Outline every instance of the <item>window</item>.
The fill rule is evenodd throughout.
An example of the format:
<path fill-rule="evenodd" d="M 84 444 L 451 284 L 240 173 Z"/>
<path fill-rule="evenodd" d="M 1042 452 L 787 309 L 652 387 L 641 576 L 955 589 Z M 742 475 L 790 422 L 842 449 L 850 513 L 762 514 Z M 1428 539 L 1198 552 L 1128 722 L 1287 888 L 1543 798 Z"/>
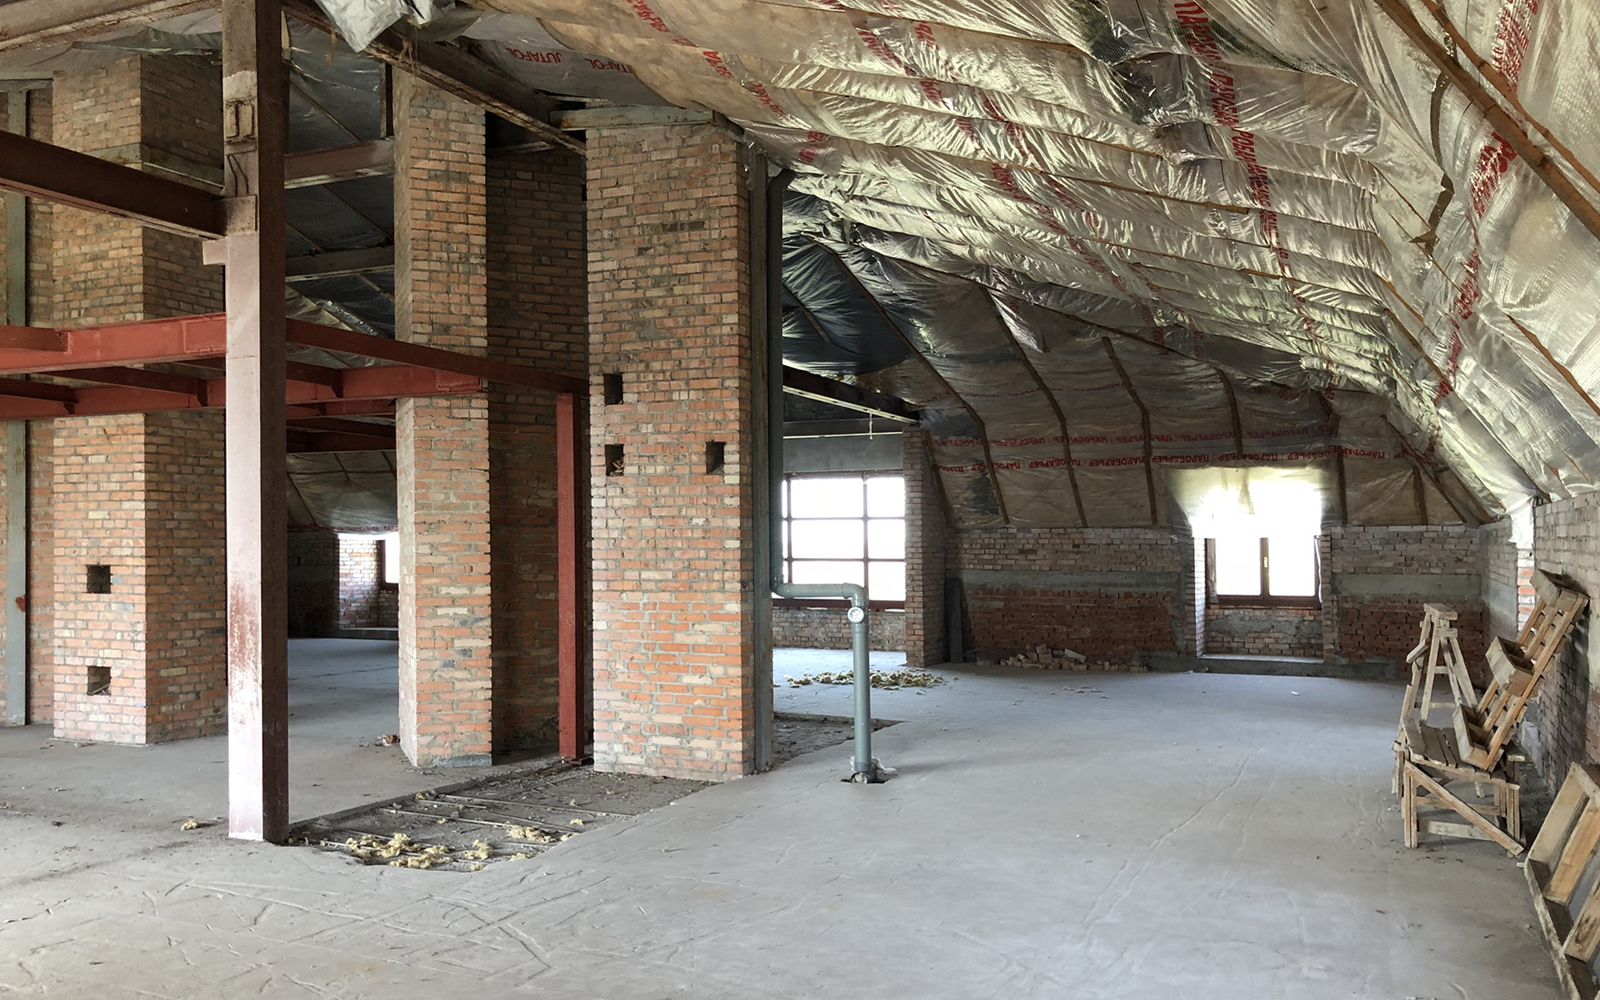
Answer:
<path fill-rule="evenodd" d="M 906 544 L 904 479 L 896 475 L 787 476 L 783 488 L 783 556 L 785 581 L 795 583 L 864 583 L 874 606 L 902 606 L 905 598 L 905 564 Z"/>
<path fill-rule="evenodd" d="M 1318 541 L 1315 536 L 1259 537 L 1232 535 L 1206 540 L 1208 592 L 1213 603 L 1239 605 L 1280 605 L 1314 607 L 1320 604 L 1320 579 Z"/>
<path fill-rule="evenodd" d="M 380 575 L 380 583 L 386 587 L 397 587 L 400 579 L 400 548 L 398 532 L 391 532 L 379 537 L 377 544 Z"/>

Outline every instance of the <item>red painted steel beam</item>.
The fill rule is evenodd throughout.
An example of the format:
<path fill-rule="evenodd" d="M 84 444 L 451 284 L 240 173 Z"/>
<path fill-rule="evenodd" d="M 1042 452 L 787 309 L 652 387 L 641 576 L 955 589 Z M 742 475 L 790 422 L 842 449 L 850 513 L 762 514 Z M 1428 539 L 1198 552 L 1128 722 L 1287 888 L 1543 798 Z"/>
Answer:
<path fill-rule="evenodd" d="M 74 369 L 141 364 L 190 362 L 223 356 L 226 352 L 225 318 L 222 313 L 62 331 L 66 338 L 66 350 L 51 353 L 0 347 L 0 373 L 46 373 Z"/>
<path fill-rule="evenodd" d="M 530 367 L 432 348 L 423 345 L 385 339 L 299 321 L 289 320 L 288 339 L 293 344 L 419 367 L 470 376 L 491 382 L 563 393 L 586 393 L 589 387 L 584 379 L 541 371 Z"/>
<path fill-rule="evenodd" d="M 316 385 L 338 386 L 340 369 L 289 361 L 285 362 L 286 378 L 292 382 L 303 382 Z M 191 362 L 197 366 L 225 372 L 225 361 L 221 359 L 202 359 Z"/>
<path fill-rule="evenodd" d="M 0 379 L 0 397 L 20 398 L 70 403 L 75 399 L 74 390 L 69 387 L 40 382 L 36 382 L 13 379 Z"/>
<path fill-rule="evenodd" d="M 384 451 L 395 449 L 395 442 L 392 437 L 387 440 L 379 437 L 338 433 L 325 433 L 300 436 L 292 432 L 288 442 L 289 453 L 334 453 Z"/>
<path fill-rule="evenodd" d="M 24 326 L 0 325 L 0 348 L 30 351 L 59 352 L 66 349 L 66 337 L 63 331 L 45 328 Z"/>
<path fill-rule="evenodd" d="M 558 626 L 558 751 L 563 758 L 575 761 L 583 758 L 586 739 L 581 665 L 583 661 L 580 622 L 579 592 L 581 587 L 579 556 L 580 550 L 577 488 L 580 457 L 577 395 L 573 393 L 561 393 L 556 400 L 557 478 Z"/>
<path fill-rule="evenodd" d="M 51 372 L 52 375 L 81 381 L 166 392 L 173 395 L 199 397 L 203 392 L 204 380 L 135 368 L 117 367 L 70 369 Z"/>
<path fill-rule="evenodd" d="M 0 188 L 44 200 L 123 217 L 160 229 L 203 238 L 219 236 L 224 232 L 226 214 L 224 200 L 201 189 L 10 132 L 0 132 Z"/>

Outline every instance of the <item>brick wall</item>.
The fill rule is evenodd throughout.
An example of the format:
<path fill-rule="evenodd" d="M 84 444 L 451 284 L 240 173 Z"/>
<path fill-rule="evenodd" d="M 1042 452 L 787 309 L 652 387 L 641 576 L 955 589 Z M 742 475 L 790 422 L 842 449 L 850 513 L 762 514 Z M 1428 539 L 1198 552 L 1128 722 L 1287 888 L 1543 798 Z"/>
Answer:
<path fill-rule="evenodd" d="M 1325 655 L 1328 659 L 1393 661 L 1396 676 L 1402 676 L 1404 656 L 1416 643 L 1423 604 L 1434 600 L 1456 608 L 1461 647 L 1469 662 L 1481 660 L 1489 638 L 1488 617 L 1482 603 L 1482 552 L 1477 529 L 1460 525 L 1420 527 L 1331 527 L 1326 531 L 1324 607 Z"/>
<path fill-rule="evenodd" d="M 756 766 L 756 637 L 754 577 L 753 385 L 749 227 L 750 202 L 740 142 L 717 127 L 628 128 L 589 133 L 587 155 L 589 174 L 588 231 L 590 342 L 594 754 L 598 769 L 718 779 L 749 773 Z M 621 375 L 623 402 L 606 405 L 602 374 Z M 724 445 L 723 467 L 707 471 L 707 443 Z M 608 469 L 608 449 L 623 449 L 619 465 Z"/>
<path fill-rule="evenodd" d="M 32 430 L 32 572 L 30 625 L 36 701 L 48 695 L 58 736 L 146 743 L 207 734 L 222 728 L 225 675 L 222 419 L 218 413 L 176 413 L 37 423 Z M 199 242 L 85 212 L 56 207 L 44 213 L 32 235 L 34 278 L 32 320 L 39 324 L 86 325 L 219 310 L 222 304 L 220 271 L 201 267 Z M 152 159 L 177 158 L 216 170 L 220 165 L 220 73 L 208 58 L 136 55 L 93 70 L 56 76 L 51 100 L 37 102 L 51 122 L 34 133 L 66 146 L 143 167 Z M 111 594 L 88 593 L 88 566 L 112 567 Z M 89 694 L 100 687 L 101 667 L 111 675 L 107 692 Z"/>
<path fill-rule="evenodd" d="M 1554 785 L 1563 778 L 1571 762 L 1600 759 L 1600 701 L 1595 690 L 1595 678 L 1600 675 L 1600 644 L 1594 640 L 1597 612 L 1594 600 L 1600 596 L 1600 493 L 1591 493 L 1535 508 L 1534 557 L 1538 570 L 1571 578 L 1592 599 L 1584 620 L 1575 630 L 1558 662 L 1548 674 L 1531 706 L 1522 731 L 1522 740 L 1542 775 Z"/>
<path fill-rule="evenodd" d="M 493 615 L 494 743 L 497 750 L 550 746 L 555 742 L 558 695 L 557 662 L 557 491 L 554 395 L 498 386 L 488 392 Z M 555 372 L 587 377 L 588 336 L 582 158 L 561 150 L 529 153 L 490 152 L 487 164 L 488 356 Z M 579 497 L 586 493 L 586 482 L 579 481 Z"/>
<path fill-rule="evenodd" d="M 1210 606 L 1206 609 L 1204 630 L 1205 640 L 1204 651 L 1209 654 L 1234 654 L 1322 658 L 1323 653 L 1322 613 L 1320 609 L 1254 608 Z"/>
<path fill-rule="evenodd" d="M 1482 553 L 1480 599 L 1486 611 L 1489 630 L 1492 634 L 1513 637 L 1520 631 L 1520 622 L 1525 619 L 1523 591 L 1532 592 L 1532 549 L 1518 547 L 1513 538 L 1510 520 L 1502 519 L 1478 528 L 1480 549 Z"/>
<path fill-rule="evenodd" d="M 332 636 L 339 626 L 341 572 L 340 539 L 337 533 L 325 528 L 290 529 L 287 541 L 288 567 L 288 633 L 291 638 Z"/>
<path fill-rule="evenodd" d="M 777 648 L 850 649 L 852 644 L 851 627 L 842 608 L 813 608 L 776 606 L 772 610 L 773 647 Z M 873 610 L 869 617 L 869 639 L 872 650 L 899 652 L 906 649 L 906 634 L 909 624 L 907 612 L 892 610 Z"/>
<path fill-rule="evenodd" d="M 398 507 L 402 549 L 399 627 L 402 748 L 414 763 L 487 763 L 492 750 L 492 620 L 489 509 L 489 402 L 481 396 L 401 400 L 397 415 Z M 396 331 L 399 339 L 472 354 L 485 354 L 488 342 L 486 265 L 485 123 L 483 111 L 400 72 L 395 74 Z"/>
<path fill-rule="evenodd" d="M 398 620 L 398 588 L 382 582 L 381 539 L 372 535 L 344 534 L 338 536 L 339 557 L 337 587 L 337 627 L 342 628 L 396 628 Z"/>
<path fill-rule="evenodd" d="M 1192 587 L 1191 539 L 1166 529 L 1003 528 L 957 532 L 950 537 L 949 570 L 962 578 L 965 598 L 965 629 L 969 648 L 996 659 L 1042 644 L 1055 648 L 1070 648 L 1093 659 L 1134 665 L 1145 652 L 1181 652 L 1193 634 L 1193 613 L 1184 596 L 1186 587 Z"/>
<path fill-rule="evenodd" d="M 948 531 L 945 519 L 942 489 L 932 467 L 926 434 L 918 427 L 903 432 L 903 469 L 906 498 L 906 603 L 903 621 L 903 648 L 910 666 L 929 666 L 949 660 L 947 627 L 944 607 Z"/>

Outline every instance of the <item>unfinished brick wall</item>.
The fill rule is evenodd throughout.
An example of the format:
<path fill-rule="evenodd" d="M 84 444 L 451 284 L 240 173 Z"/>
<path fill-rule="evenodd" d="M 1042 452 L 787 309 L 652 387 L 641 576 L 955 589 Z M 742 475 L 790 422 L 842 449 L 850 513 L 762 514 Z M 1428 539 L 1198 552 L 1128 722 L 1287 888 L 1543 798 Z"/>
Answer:
<path fill-rule="evenodd" d="M 488 399 L 476 397 L 402 399 L 397 414 L 398 510 L 402 552 L 399 625 L 402 748 L 414 763 L 487 763 L 492 751 L 492 626 Z M 486 354 L 489 339 L 485 253 L 487 223 L 484 111 L 398 71 L 394 81 L 395 132 L 396 328 L 399 339 L 472 354 Z"/>
<path fill-rule="evenodd" d="M 1533 556 L 1532 549 L 1517 546 L 1513 537 L 1511 522 L 1507 519 L 1502 519 L 1478 528 L 1480 549 L 1482 553 L 1480 599 L 1486 610 L 1490 632 L 1495 635 L 1516 636 L 1525 617 L 1524 604 L 1524 590 L 1530 597 L 1533 590 L 1531 576 Z"/>
<path fill-rule="evenodd" d="M 1205 610 L 1205 652 L 1209 654 L 1306 657 L 1320 659 L 1323 654 L 1322 610 L 1311 608 L 1256 608 L 1213 606 Z"/>
<path fill-rule="evenodd" d="M 493 605 L 494 744 L 497 749 L 546 747 L 555 742 L 558 699 L 557 659 L 557 502 L 555 396 L 496 385 L 488 393 Z M 588 346 L 583 159 L 564 151 L 491 152 L 487 161 L 488 356 L 587 379 Z M 586 482 L 578 483 L 580 497 L 586 493 Z"/>
<path fill-rule="evenodd" d="M 287 537 L 288 579 L 288 635 L 292 638 L 333 636 L 339 625 L 341 572 L 340 536 L 329 528 L 291 528 Z"/>
<path fill-rule="evenodd" d="M 1589 493 L 1534 509 L 1534 562 L 1542 572 L 1570 577 L 1592 602 L 1556 665 L 1547 673 L 1523 726 L 1521 739 L 1543 777 L 1554 785 L 1565 775 L 1571 762 L 1600 759 L 1600 698 L 1595 690 L 1600 648 L 1594 638 L 1597 616 L 1596 599 L 1600 597 L 1600 493 Z"/>
<path fill-rule="evenodd" d="M 946 539 L 948 534 L 942 490 L 932 466 L 926 433 L 918 427 L 903 431 L 903 469 L 906 498 L 906 597 L 903 621 L 903 641 L 908 665 L 915 667 L 936 665 L 949 660 L 947 628 L 945 615 Z"/>
<path fill-rule="evenodd" d="M 1327 579 L 1323 601 L 1326 659 L 1393 661 L 1396 676 L 1402 676 L 1404 656 L 1416 643 L 1423 604 L 1434 600 L 1456 608 L 1461 647 L 1469 660 L 1481 659 L 1489 638 L 1488 618 L 1481 600 L 1482 555 L 1477 529 L 1461 525 L 1419 527 L 1375 527 L 1335 526 L 1327 529 L 1328 547 L 1325 559 Z"/>
<path fill-rule="evenodd" d="M 202 735 L 221 730 L 226 666 L 221 414 L 176 413 L 55 421 L 32 429 L 31 479 L 48 497 L 33 505 L 32 664 L 55 675 L 34 687 L 35 700 L 49 693 L 58 736 L 140 743 Z M 221 309 L 221 272 L 201 267 L 199 243 L 95 214 L 56 207 L 33 234 L 33 264 L 47 267 L 50 281 L 34 290 L 33 322 L 68 326 L 136 320 Z M 137 55 L 88 71 L 56 76 L 49 108 L 51 141 L 145 169 L 154 162 L 194 164 L 193 174 L 220 168 L 220 73 L 208 58 Z M 111 567 L 111 594 L 92 593 L 88 567 Z"/>
<path fill-rule="evenodd" d="M 739 141 L 716 126 L 591 130 L 588 140 L 589 195 L 588 232 L 590 343 L 594 753 L 597 769 L 716 779 L 748 774 L 756 765 L 756 644 L 754 555 L 753 397 L 748 180 Z M 620 376 L 621 402 L 607 405 L 605 375 Z M 709 469 L 707 445 L 722 444 L 721 468 Z"/>
<path fill-rule="evenodd" d="M 950 570 L 962 578 L 965 597 L 965 629 L 969 648 L 994 660 L 1044 643 L 1054 649 L 1070 648 L 1093 659 L 1134 665 L 1142 653 L 1183 651 L 1194 616 L 1183 595 L 1192 582 L 1192 568 L 1183 552 L 1193 548 L 1187 537 L 1165 529 L 1047 529 L 1005 528 L 956 532 L 951 537 Z"/>
<path fill-rule="evenodd" d="M 773 646 L 777 648 L 801 648 L 843 650 L 852 647 L 852 631 L 843 608 L 823 608 L 789 607 L 775 604 L 772 613 Z M 869 643 L 872 650 L 900 652 L 906 649 L 906 634 L 909 622 L 905 611 L 887 610 L 872 610 L 869 619 Z"/>

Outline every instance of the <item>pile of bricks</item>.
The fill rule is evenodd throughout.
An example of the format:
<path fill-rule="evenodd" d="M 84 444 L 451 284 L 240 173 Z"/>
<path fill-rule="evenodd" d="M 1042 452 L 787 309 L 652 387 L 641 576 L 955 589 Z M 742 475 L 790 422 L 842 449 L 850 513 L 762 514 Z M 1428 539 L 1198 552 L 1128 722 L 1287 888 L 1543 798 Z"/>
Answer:
<path fill-rule="evenodd" d="M 1031 649 L 1000 660 L 1001 665 L 1035 669 L 1058 670 L 1081 672 L 1143 672 L 1148 669 L 1142 664 L 1098 658 L 1092 660 L 1088 657 L 1071 649 L 1054 649 L 1042 644 Z"/>

